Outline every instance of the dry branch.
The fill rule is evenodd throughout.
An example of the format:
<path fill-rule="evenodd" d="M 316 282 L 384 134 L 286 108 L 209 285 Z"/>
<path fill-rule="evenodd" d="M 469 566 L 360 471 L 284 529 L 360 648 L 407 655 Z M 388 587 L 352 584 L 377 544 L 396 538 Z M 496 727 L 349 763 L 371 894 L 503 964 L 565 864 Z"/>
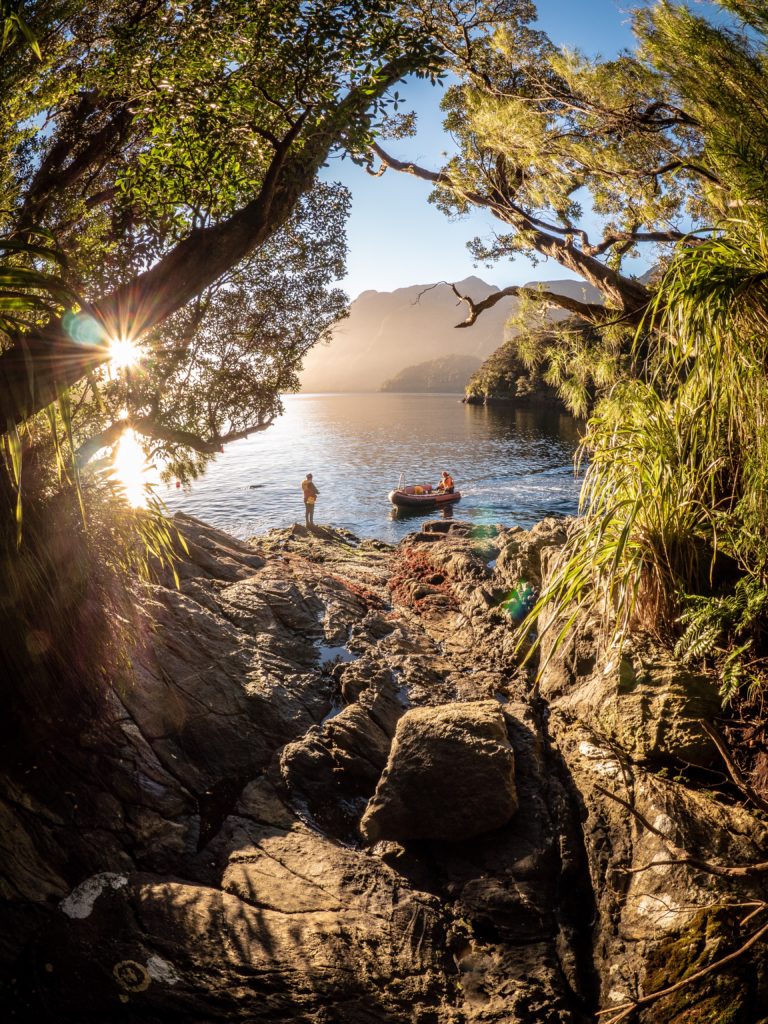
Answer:
<path fill-rule="evenodd" d="M 768 923 L 751 936 L 740 948 L 716 961 L 704 968 L 668 987 L 641 997 L 636 1000 L 600 1011 L 595 1015 L 599 1018 L 612 1013 L 616 1015 L 600 1024 L 618 1024 L 632 1013 L 682 989 L 705 976 L 718 970 L 742 956 L 746 952 L 768 933 Z"/>
<path fill-rule="evenodd" d="M 649 822 L 647 818 L 628 801 L 600 786 L 594 788 L 603 795 L 616 802 L 629 811 L 644 828 L 661 839 L 670 854 L 671 859 L 652 862 L 639 869 L 624 869 L 629 873 L 646 870 L 657 865 L 668 864 L 685 865 L 719 877 L 738 878 L 751 878 L 768 873 L 768 862 L 759 862 L 752 864 L 730 866 L 712 863 L 696 856 L 678 845 L 668 836 Z"/>
<path fill-rule="evenodd" d="M 768 801 L 755 792 L 734 761 L 730 751 L 724 739 L 717 729 L 710 723 L 702 719 L 699 723 L 702 729 L 712 740 L 721 756 L 734 783 L 748 800 L 761 810 L 768 812 Z"/>
<path fill-rule="evenodd" d="M 555 306 L 565 309 L 591 324 L 600 323 L 610 314 L 602 304 L 582 302 L 571 297 L 540 288 L 523 286 L 509 286 L 490 294 L 484 299 L 476 302 L 466 295 L 460 293 L 455 284 L 451 284 L 451 288 L 458 299 L 466 304 L 469 311 L 466 319 L 455 327 L 465 328 L 473 325 L 481 313 L 490 308 L 506 297 L 526 295 L 535 300 L 551 306 Z"/>

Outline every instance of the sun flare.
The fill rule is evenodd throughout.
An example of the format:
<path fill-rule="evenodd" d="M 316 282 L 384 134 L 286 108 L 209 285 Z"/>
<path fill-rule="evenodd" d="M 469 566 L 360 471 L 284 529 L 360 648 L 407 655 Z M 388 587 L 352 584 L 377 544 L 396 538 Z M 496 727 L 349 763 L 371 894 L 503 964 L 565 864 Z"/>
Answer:
<path fill-rule="evenodd" d="M 138 343 L 127 337 L 111 338 L 109 345 L 109 356 L 110 366 L 115 369 L 129 369 L 137 365 L 144 356 L 144 351 Z"/>
<path fill-rule="evenodd" d="M 154 469 L 147 461 L 145 453 L 132 428 L 127 428 L 122 434 L 114 452 L 113 461 L 113 476 L 129 504 L 135 508 L 147 507 L 148 487 L 154 483 Z"/>

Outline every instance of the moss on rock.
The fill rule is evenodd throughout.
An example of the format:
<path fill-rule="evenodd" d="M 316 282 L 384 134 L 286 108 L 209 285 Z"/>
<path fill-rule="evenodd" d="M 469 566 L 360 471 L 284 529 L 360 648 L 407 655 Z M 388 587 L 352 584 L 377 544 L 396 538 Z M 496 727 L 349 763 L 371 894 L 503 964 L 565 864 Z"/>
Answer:
<path fill-rule="evenodd" d="M 754 964 L 746 954 L 723 969 L 719 969 L 659 1000 L 645 1012 L 643 1020 L 657 1024 L 758 1024 L 765 1016 L 754 997 L 756 977 Z M 669 987 L 695 974 L 738 948 L 748 936 L 740 934 L 735 913 L 724 908 L 700 911 L 681 934 L 657 945 L 647 958 L 644 988 L 647 994 Z M 758 948 L 758 957 L 765 953 Z"/>

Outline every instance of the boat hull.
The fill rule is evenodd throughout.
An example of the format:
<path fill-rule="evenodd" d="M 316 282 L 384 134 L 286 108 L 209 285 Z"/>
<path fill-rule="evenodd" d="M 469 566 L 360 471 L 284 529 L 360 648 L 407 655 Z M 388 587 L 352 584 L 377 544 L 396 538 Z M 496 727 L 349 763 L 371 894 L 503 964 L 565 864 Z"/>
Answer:
<path fill-rule="evenodd" d="M 388 494 L 389 500 L 394 506 L 404 508 L 427 508 L 451 504 L 460 500 L 462 494 L 457 491 L 450 493 L 411 494 L 403 490 L 394 490 Z"/>

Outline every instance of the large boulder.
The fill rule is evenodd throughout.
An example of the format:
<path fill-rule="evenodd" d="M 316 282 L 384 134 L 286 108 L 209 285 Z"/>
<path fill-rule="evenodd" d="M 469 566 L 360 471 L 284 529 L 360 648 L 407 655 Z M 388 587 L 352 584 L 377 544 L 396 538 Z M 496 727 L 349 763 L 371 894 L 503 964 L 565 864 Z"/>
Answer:
<path fill-rule="evenodd" d="M 714 865 L 750 864 L 764 860 L 768 841 L 768 828 L 744 807 L 719 802 L 708 788 L 682 784 L 629 763 L 621 748 L 552 710 L 549 720 L 550 733 L 582 802 L 584 818 L 580 825 L 595 898 L 593 964 L 601 979 L 601 1004 L 607 1011 L 635 998 L 638 991 L 653 992 L 688 978 L 700 968 L 739 948 L 750 933 L 740 926 L 737 908 L 753 898 L 757 903 L 765 898 L 765 886 L 760 879 L 717 877 L 672 857 L 664 839 Z M 649 1006 L 640 1020 L 645 1024 L 691 1024 L 695 1021 L 764 1024 L 768 993 L 762 949 L 752 958 L 746 955 L 735 960 L 733 973 L 726 967 Z M 653 828 L 643 826 L 630 807 Z M 751 998 L 753 1010 L 744 1006 Z"/>
<path fill-rule="evenodd" d="M 503 710 L 494 700 L 412 709 L 400 719 L 386 767 L 361 822 L 361 832 L 370 843 L 382 839 L 405 840 L 417 839 L 462 840 L 500 827 L 508 822 L 517 809 L 513 751 L 509 743 Z"/>
<path fill-rule="evenodd" d="M 414 891 L 376 858 L 361 857 L 297 824 L 292 830 L 259 827 L 234 817 L 225 830 L 231 848 L 226 869 L 217 887 L 143 873 L 102 873 L 84 880 L 60 903 L 40 941 L 37 953 L 40 995 L 52 1014 L 36 1018 L 60 1024 L 139 1024 L 290 1021 L 305 1024 L 367 1024 L 438 1020 L 458 1024 L 450 1004 L 443 915 L 436 897 Z M 431 1012 L 422 1017 L 423 1003 Z"/>

